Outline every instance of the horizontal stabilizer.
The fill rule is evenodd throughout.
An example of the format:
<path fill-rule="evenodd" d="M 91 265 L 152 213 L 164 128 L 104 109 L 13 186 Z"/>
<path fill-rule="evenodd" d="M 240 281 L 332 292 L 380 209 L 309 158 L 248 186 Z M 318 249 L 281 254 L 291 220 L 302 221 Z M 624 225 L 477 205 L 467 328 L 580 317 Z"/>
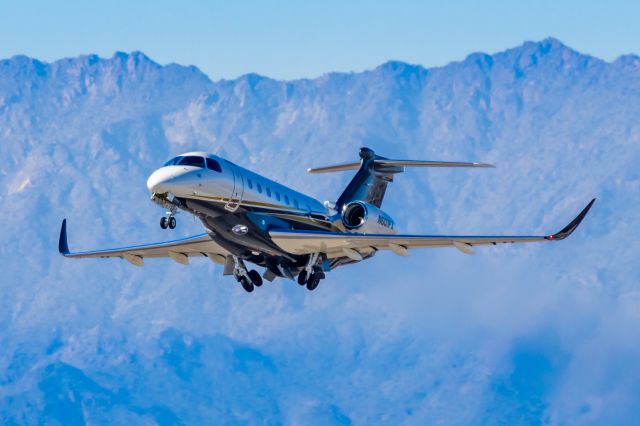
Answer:
<path fill-rule="evenodd" d="M 496 167 L 490 164 L 473 162 L 459 162 L 437 161 L 403 160 L 379 159 L 373 160 L 373 169 L 382 172 L 396 173 L 404 171 L 404 167 L 464 167 L 487 168 L 491 168 Z M 315 174 L 354 170 L 358 170 L 361 165 L 360 161 L 359 162 L 346 163 L 335 165 L 314 168 L 310 168 L 306 171 Z"/>
<path fill-rule="evenodd" d="M 360 162 L 354 162 L 352 163 L 348 163 L 337 165 L 328 166 L 315 168 L 309 168 L 306 172 L 316 174 L 343 171 L 354 170 L 358 170 L 360 167 Z"/>
<path fill-rule="evenodd" d="M 307 171 L 314 174 L 354 170 L 355 174 L 336 202 L 336 207 L 339 212 L 347 204 L 355 200 L 364 201 L 377 207 L 381 206 L 388 184 L 393 181 L 395 175 L 404 172 L 406 167 L 458 167 L 482 168 L 495 167 L 489 164 L 472 162 L 431 161 L 409 160 L 396 160 L 376 155 L 372 149 L 364 147 L 359 150 L 360 161 L 307 169 Z"/>
<path fill-rule="evenodd" d="M 496 167 L 490 164 L 473 162 L 458 162 L 436 161 L 403 160 L 397 160 L 377 159 L 373 162 L 376 168 L 380 167 L 470 167 L 491 168 Z"/>

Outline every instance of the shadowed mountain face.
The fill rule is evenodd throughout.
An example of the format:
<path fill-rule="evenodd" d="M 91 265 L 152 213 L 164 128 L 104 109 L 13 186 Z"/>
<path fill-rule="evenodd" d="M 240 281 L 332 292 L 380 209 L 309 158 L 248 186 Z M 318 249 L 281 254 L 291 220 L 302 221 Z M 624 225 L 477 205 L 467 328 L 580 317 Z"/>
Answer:
<path fill-rule="evenodd" d="M 31 424 L 43 418 L 52 423 L 241 423 L 532 424 L 629 424 L 639 421 L 640 240 L 640 58 L 628 55 L 610 63 L 574 51 L 552 38 L 493 55 L 479 54 L 434 70 L 393 61 L 363 73 L 329 74 L 314 80 L 277 81 L 253 74 L 213 83 L 195 67 L 159 65 L 140 53 L 118 53 L 108 59 L 88 55 L 47 64 L 23 56 L 0 61 L 0 200 L 4 208 L 0 246 L 0 424 Z M 218 267 L 199 259 L 186 268 L 169 260 L 149 261 L 143 269 L 115 260 L 66 261 L 56 253 L 60 221 L 67 216 L 71 250 L 167 240 L 200 232 L 199 224 L 180 214 L 176 231 L 161 231 L 157 222 L 163 212 L 149 201 L 145 178 L 168 157 L 190 150 L 207 150 L 324 200 L 335 200 L 351 174 L 305 176 L 306 167 L 353 160 L 360 146 L 368 146 L 387 157 L 491 162 L 496 170 L 411 170 L 395 178 L 383 205 L 406 233 L 521 234 L 557 232 L 594 196 L 599 200 L 574 236 L 561 243 L 479 249 L 477 256 L 465 256 L 453 250 L 414 251 L 409 259 L 382 252 L 371 261 L 334 271 L 313 294 L 282 279 L 248 295 Z"/>

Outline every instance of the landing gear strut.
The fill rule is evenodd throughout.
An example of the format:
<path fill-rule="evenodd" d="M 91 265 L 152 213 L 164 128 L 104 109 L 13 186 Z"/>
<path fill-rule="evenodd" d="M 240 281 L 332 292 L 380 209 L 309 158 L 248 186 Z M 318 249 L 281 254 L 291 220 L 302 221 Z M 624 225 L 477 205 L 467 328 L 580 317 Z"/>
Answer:
<path fill-rule="evenodd" d="M 298 284 L 302 286 L 306 285 L 307 289 L 311 291 L 317 288 L 320 281 L 325 278 L 325 274 L 320 266 L 318 266 L 318 261 L 321 253 L 314 253 L 310 255 L 310 256 L 306 266 L 299 274 L 297 280 Z"/>
<path fill-rule="evenodd" d="M 259 273 L 255 270 L 247 271 L 246 264 L 245 266 L 244 261 L 236 256 L 233 256 L 235 266 L 233 274 L 236 279 L 241 285 L 246 292 L 252 292 L 254 289 L 254 287 L 260 287 L 263 282 L 262 278 Z"/>

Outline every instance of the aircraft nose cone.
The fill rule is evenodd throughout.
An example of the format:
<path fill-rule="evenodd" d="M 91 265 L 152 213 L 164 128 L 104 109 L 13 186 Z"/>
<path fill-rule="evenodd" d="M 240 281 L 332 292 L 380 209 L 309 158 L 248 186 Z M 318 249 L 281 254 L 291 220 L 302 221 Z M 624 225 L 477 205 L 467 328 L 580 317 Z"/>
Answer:
<path fill-rule="evenodd" d="M 180 173 L 179 171 L 168 168 L 164 167 L 166 168 L 161 168 L 153 172 L 149 177 L 147 181 L 147 187 L 150 192 L 155 193 L 162 194 L 173 190 L 174 182 L 179 177 Z"/>
<path fill-rule="evenodd" d="M 160 170 L 156 170 L 156 171 L 152 173 L 149 177 L 147 181 L 147 187 L 150 192 L 155 193 L 162 193 L 161 186 L 162 181 L 164 180 L 164 176 L 161 176 Z"/>
<path fill-rule="evenodd" d="M 180 196 L 192 193 L 194 184 L 192 173 L 194 171 L 183 168 L 172 166 L 161 168 L 153 172 L 149 177 L 147 181 L 147 187 L 150 192 L 160 194 L 171 193 L 176 196 Z"/>

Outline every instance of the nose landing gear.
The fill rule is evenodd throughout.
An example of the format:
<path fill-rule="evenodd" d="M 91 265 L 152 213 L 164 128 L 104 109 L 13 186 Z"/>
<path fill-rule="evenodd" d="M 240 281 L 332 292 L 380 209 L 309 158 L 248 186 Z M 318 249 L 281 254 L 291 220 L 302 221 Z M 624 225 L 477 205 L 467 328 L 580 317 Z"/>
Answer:
<path fill-rule="evenodd" d="M 162 217 L 160 220 L 160 227 L 163 229 L 167 229 L 167 227 L 171 229 L 175 228 L 177 224 L 175 217 L 171 216 L 167 217 Z"/>
<path fill-rule="evenodd" d="M 162 217 L 160 220 L 160 226 L 163 230 L 168 228 L 173 229 L 176 227 L 176 221 L 174 217 Z"/>
<path fill-rule="evenodd" d="M 163 229 L 168 229 L 166 228 L 174 229 L 177 223 L 175 217 L 178 212 L 178 208 L 181 204 L 170 194 L 161 194 L 153 193 L 151 197 L 152 201 L 157 204 L 161 207 L 166 209 L 166 215 L 160 219 L 160 227 Z"/>
<path fill-rule="evenodd" d="M 167 229 L 167 227 L 171 229 L 175 229 L 177 223 L 175 218 L 172 213 L 170 216 L 166 217 L 163 216 L 160 220 L 160 227 L 163 229 Z"/>

